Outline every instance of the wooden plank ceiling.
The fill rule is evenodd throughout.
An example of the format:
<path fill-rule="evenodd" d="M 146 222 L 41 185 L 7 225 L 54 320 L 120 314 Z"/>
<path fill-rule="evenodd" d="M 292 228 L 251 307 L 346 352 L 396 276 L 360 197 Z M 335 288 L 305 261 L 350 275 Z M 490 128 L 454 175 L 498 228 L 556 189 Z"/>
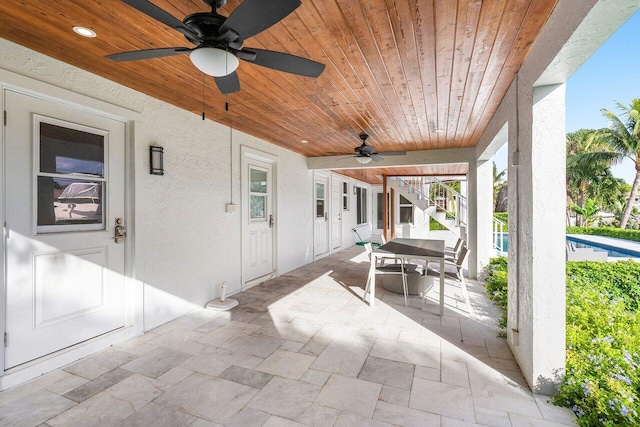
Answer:
<path fill-rule="evenodd" d="M 204 78 L 204 108 L 208 118 L 309 157 L 351 153 L 360 144 L 359 133 L 367 133 L 378 151 L 415 150 L 474 147 L 558 0 L 303 0 L 302 5 L 281 22 L 245 42 L 245 46 L 286 52 L 327 64 L 324 73 L 317 79 L 296 76 L 264 68 L 242 61 L 238 70 L 242 91 L 226 96 L 220 94 L 210 77 Z M 182 35 L 117 0 L 3 0 L 0 4 L 0 37 L 7 39 L 200 115 L 203 109 L 203 75 L 191 63 L 187 55 L 123 63 L 106 60 L 105 55 L 131 50 L 190 45 Z M 202 0 L 151 0 L 154 4 L 181 20 L 188 14 L 210 10 Z M 89 27 L 97 33 L 97 38 L 89 39 L 78 36 L 71 29 L 77 25 Z M 241 0 L 231 0 L 219 13 L 227 16 L 240 4 Z M 229 112 L 224 107 L 227 99 L 230 106 Z"/>

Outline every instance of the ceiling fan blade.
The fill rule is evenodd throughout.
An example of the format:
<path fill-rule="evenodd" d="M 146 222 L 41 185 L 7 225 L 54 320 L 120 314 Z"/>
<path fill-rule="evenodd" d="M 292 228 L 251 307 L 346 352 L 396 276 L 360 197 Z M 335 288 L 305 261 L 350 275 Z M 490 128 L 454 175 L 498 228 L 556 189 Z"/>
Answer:
<path fill-rule="evenodd" d="M 372 154 L 370 156 L 372 160 L 378 162 L 384 160 L 384 159 L 380 154 L 376 153 Z"/>
<path fill-rule="evenodd" d="M 220 77 L 213 77 L 218 87 L 222 94 L 227 94 L 236 92 L 240 91 L 240 84 L 238 76 L 236 72 L 234 72 L 226 76 Z"/>
<path fill-rule="evenodd" d="M 303 76 L 312 77 L 318 77 L 323 71 L 326 65 L 305 58 L 280 52 L 260 49 L 249 48 L 244 52 L 254 52 L 256 55 L 254 60 L 245 59 L 257 65 L 281 71 Z"/>
<path fill-rule="evenodd" d="M 385 156 L 399 156 L 406 155 L 406 151 L 387 151 L 389 152 L 384 152 L 374 153 L 377 154 Z"/>
<path fill-rule="evenodd" d="M 199 35 L 185 25 L 179 20 L 162 9 L 146 0 L 121 0 L 126 4 L 136 9 L 154 19 L 182 33 L 190 40 L 199 40 Z"/>
<path fill-rule="evenodd" d="M 115 61 L 129 61 L 147 59 L 157 58 L 176 55 L 187 53 L 192 51 L 193 49 L 182 47 L 172 47 L 170 48 L 164 48 L 140 50 L 118 53 L 105 56 L 105 58 Z"/>
<path fill-rule="evenodd" d="M 364 144 L 356 149 L 356 150 L 362 153 L 369 154 L 373 154 L 375 153 L 375 149 L 373 146 L 369 145 L 364 145 Z"/>
<path fill-rule="evenodd" d="M 228 30 L 232 30 L 238 34 L 238 39 L 242 41 L 247 39 L 265 30 L 278 22 L 287 16 L 302 4 L 299 0 L 271 0 L 267 2 L 263 0 L 244 0 L 229 16 L 220 28 L 220 34 L 224 33 Z"/>

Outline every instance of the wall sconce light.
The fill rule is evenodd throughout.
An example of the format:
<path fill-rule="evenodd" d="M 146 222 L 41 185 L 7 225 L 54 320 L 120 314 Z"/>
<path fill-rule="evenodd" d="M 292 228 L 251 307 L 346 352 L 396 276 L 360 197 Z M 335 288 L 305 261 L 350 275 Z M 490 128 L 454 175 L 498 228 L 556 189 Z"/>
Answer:
<path fill-rule="evenodd" d="M 150 146 L 150 174 L 155 175 L 164 175 L 163 162 L 163 154 L 164 150 L 163 147 L 157 146 Z"/>

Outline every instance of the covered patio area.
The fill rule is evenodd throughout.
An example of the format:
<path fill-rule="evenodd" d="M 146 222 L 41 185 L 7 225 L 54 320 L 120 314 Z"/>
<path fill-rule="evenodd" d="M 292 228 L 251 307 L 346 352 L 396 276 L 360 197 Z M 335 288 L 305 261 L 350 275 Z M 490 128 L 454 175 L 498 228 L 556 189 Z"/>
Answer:
<path fill-rule="evenodd" d="M 235 295 L 241 304 L 228 313 L 201 309 L 80 361 L 0 394 L 0 425 L 80 426 L 290 426 L 301 425 L 338 426 L 374 425 L 429 426 L 548 426 L 571 425 L 575 418 L 571 410 L 546 404 L 547 397 L 532 394 L 505 340 L 497 338 L 497 310 L 488 302 L 482 282 L 467 281 L 472 309 L 470 314 L 458 282 L 446 279 L 445 317 L 438 317 L 437 288 L 432 290 L 423 311 L 419 297 L 412 297 L 407 308 L 402 297 L 379 288 L 375 291 L 379 302 L 372 308 L 361 300 L 369 263 L 362 246 L 353 246 Z"/>

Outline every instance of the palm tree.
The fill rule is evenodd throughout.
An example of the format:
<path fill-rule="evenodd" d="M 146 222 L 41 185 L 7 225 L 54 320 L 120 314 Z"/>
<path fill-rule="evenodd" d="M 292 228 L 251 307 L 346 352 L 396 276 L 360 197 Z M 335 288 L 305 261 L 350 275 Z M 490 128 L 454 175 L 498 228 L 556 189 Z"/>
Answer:
<path fill-rule="evenodd" d="M 640 98 L 633 98 L 629 107 L 617 102 L 617 105 L 622 113 L 620 118 L 607 109 L 601 109 L 602 113 L 609 121 L 609 128 L 601 129 L 595 132 L 591 137 L 594 144 L 607 146 L 607 150 L 590 153 L 593 159 L 601 159 L 611 164 L 616 164 L 626 158 L 632 160 L 635 165 L 636 173 L 621 222 L 620 227 L 626 228 L 636 197 L 640 183 Z"/>
<path fill-rule="evenodd" d="M 498 196 L 502 188 L 506 186 L 505 176 L 506 174 L 506 168 L 500 172 L 498 172 L 497 166 L 495 162 L 493 162 L 493 201 L 494 211 L 496 211 L 498 202 Z"/>
<path fill-rule="evenodd" d="M 584 204 L 584 206 L 580 206 L 576 204 L 572 204 L 568 207 L 582 218 L 583 227 L 589 227 L 596 217 L 596 215 L 599 211 L 599 208 L 596 203 L 594 199 L 587 199 Z"/>

